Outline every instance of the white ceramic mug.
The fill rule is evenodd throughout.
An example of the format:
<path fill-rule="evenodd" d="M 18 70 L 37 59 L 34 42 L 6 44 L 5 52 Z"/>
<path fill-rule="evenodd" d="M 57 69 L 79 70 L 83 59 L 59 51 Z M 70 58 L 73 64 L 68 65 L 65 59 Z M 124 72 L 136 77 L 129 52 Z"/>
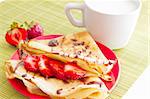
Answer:
<path fill-rule="evenodd" d="M 136 25 L 137 20 L 140 12 L 141 6 L 141 1 L 139 0 L 84 0 L 84 2 L 83 4 L 75 3 L 68 3 L 65 8 L 65 12 L 68 18 L 73 25 L 80 27 L 84 27 L 86 28 L 88 32 L 90 32 L 92 36 L 95 40 L 100 42 L 104 44 L 113 49 L 123 48 L 128 42 L 130 37 L 133 32 Z M 74 9 L 81 10 L 83 15 L 82 16 L 82 20 L 78 20 L 74 18 L 71 12 L 71 9 Z"/>

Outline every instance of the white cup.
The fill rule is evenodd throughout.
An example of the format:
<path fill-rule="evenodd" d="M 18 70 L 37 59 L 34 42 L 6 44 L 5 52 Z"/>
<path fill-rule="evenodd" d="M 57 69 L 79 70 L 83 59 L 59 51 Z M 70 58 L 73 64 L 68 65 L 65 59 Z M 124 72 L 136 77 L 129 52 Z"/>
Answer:
<path fill-rule="evenodd" d="M 140 12 L 141 6 L 141 1 L 139 0 L 84 0 L 84 2 L 83 4 L 75 3 L 68 3 L 65 8 L 65 12 L 70 22 L 74 25 L 80 27 L 85 27 L 95 40 L 100 42 L 113 49 L 123 48 L 128 42 L 133 32 L 136 25 L 137 20 Z M 77 9 L 82 11 L 82 20 L 78 20 L 72 16 L 71 9 Z"/>

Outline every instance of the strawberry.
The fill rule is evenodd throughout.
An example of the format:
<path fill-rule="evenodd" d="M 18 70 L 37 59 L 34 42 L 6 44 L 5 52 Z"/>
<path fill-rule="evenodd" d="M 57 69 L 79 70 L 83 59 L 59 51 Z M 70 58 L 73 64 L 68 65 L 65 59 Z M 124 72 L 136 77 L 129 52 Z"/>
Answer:
<path fill-rule="evenodd" d="M 52 70 L 55 75 L 56 78 L 63 80 L 65 80 L 65 76 L 63 68 L 64 68 L 64 64 L 58 61 L 54 60 L 51 60 L 50 59 L 49 64 Z"/>
<path fill-rule="evenodd" d="M 47 57 L 44 55 L 43 54 L 40 58 L 40 60 L 38 64 L 39 64 L 39 70 L 42 75 L 46 77 L 49 77 L 53 76 L 53 75 L 52 71 L 49 65 L 49 61 L 48 57 Z"/>
<path fill-rule="evenodd" d="M 27 25 L 28 38 L 29 39 L 30 39 L 43 35 L 44 31 L 40 24 L 32 21 L 30 24 L 26 22 L 25 23 L 26 27 Z"/>
<path fill-rule="evenodd" d="M 76 63 L 69 63 L 65 64 L 64 70 L 66 78 L 69 79 L 75 80 L 83 78 L 86 72 L 82 69 L 83 68 L 78 67 Z"/>
<path fill-rule="evenodd" d="M 38 67 L 39 69 L 38 62 L 39 60 L 38 56 L 27 55 L 23 60 L 24 60 L 24 66 L 27 71 L 36 72 L 38 72 Z"/>
<path fill-rule="evenodd" d="M 27 38 L 27 31 L 25 29 L 18 26 L 18 23 L 14 22 L 13 22 L 11 26 L 11 29 L 7 31 L 7 32 L 5 36 L 6 41 L 10 44 L 14 46 L 17 46 L 20 41 L 22 40 L 26 40 Z"/>
<path fill-rule="evenodd" d="M 47 78 L 50 77 L 57 77 L 55 78 L 60 79 L 66 81 L 67 79 L 76 80 L 80 79 L 84 77 L 86 72 L 75 63 L 74 62 L 70 63 L 65 63 L 65 64 L 59 61 L 51 59 L 44 55 L 39 56 L 41 57 L 36 56 L 28 55 L 23 59 L 24 61 L 24 66 L 27 71 L 36 72 L 40 72 L 43 76 Z"/>
<path fill-rule="evenodd" d="M 65 75 L 67 79 L 76 80 L 80 79 L 84 77 L 84 73 L 78 73 L 74 71 L 67 71 L 66 70 Z"/>

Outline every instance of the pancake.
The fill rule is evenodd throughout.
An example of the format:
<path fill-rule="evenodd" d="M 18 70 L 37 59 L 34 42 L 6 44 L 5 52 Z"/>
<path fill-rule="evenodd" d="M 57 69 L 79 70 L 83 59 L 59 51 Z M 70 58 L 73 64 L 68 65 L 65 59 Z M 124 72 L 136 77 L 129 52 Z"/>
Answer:
<path fill-rule="evenodd" d="M 34 39 L 27 42 L 21 44 L 21 48 L 33 54 L 44 54 L 53 59 L 55 59 L 66 63 L 67 62 L 77 62 L 78 66 L 90 72 L 94 73 L 103 79 L 107 81 L 111 81 L 112 79 L 108 74 L 111 70 L 113 67 L 115 62 L 114 60 L 110 60 L 105 57 L 95 42 L 90 35 L 86 32 L 78 32 L 80 33 L 76 33 L 65 36 L 61 36 L 53 39 L 48 39 L 40 40 Z"/>
<path fill-rule="evenodd" d="M 45 95 L 43 96 L 47 95 L 52 98 L 55 99 L 80 99 L 93 97 L 91 98 L 95 99 L 104 99 L 106 98 L 108 94 L 108 90 L 104 83 L 97 77 L 88 77 L 81 80 L 67 80 L 67 82 L 65 82 L 56 78 L 45 78 L 38 73 L 27 72 L 23 65 L 23 63 L 19 60 L 10 60 L 6 62 L 6 72 L 7 78 L 12 79 L 17 78 L 21 80 L 27 88 L 29 92 L 34 93 L 32 94 Z"/>

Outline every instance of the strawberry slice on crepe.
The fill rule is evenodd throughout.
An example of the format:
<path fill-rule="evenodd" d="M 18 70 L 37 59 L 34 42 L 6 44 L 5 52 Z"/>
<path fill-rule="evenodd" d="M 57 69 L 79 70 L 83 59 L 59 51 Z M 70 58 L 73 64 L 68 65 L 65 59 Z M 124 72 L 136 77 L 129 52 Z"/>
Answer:
<path fill-rule="evenodd" d="M 52 39 L 48 39 L 40 40 L 34 39 L 24 43 L 23 42 L 21 48 L 33 54 L 44 54 L 50 58 L 56 60 L 66 63 L 71 62 L 76 63 L 79 67 L 96 75 L 107 81 L 111 81 L 113 79 L 108 75 L 111 70 L 113 67 L 115 62 L 114 60 L 110 60 L 105 57 L 89 33 L 85 32 L 81 32 L 77 33 L 74 33 L 66 36 L 62 36 Z"/>

